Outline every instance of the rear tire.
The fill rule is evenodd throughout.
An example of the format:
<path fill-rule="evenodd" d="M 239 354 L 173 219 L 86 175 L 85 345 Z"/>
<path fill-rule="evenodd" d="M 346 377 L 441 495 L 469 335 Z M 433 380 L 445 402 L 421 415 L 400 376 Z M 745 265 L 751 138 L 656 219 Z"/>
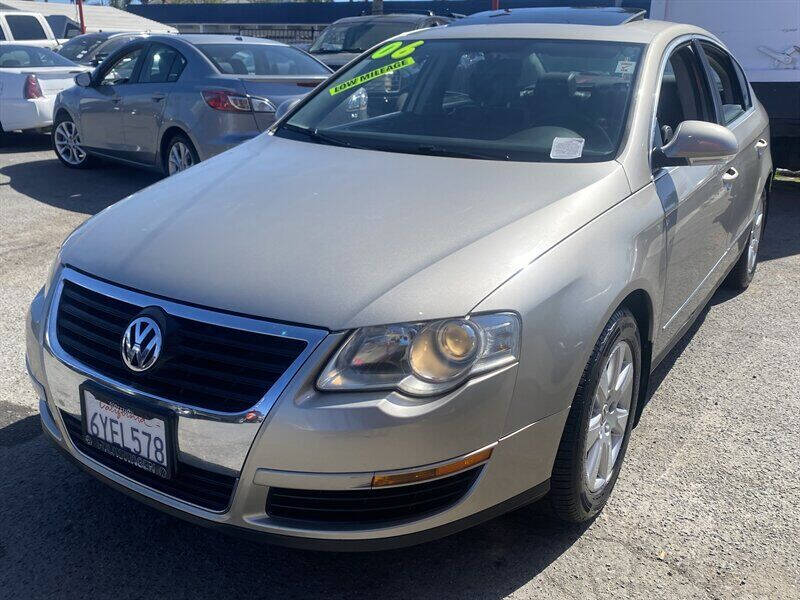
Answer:
<path fill-rule="evenodd" d="M 82 148 L 78 129 L 72 118 L 62 113 L 56 119 L 53 125 L 51 137 L 53 150 L 61 163 L 68 168 L 79 169 L 85 169 L 91 167 L 94 159 Z"/>
<path fill-rule="evenodd" d="M 756 271 L 758 260 L 758 252 L 763 235 L 765 225 L 766 207 L 766 190 L 762 190 L 756 208 L 750 233 L 747 244 L 735 265 L 724 282 L 726 286 L 733 289 L 744 290 L 748 288 Z"/>
<path fill-rule="evenodd" d="M 162 170 L 165 176 L 170 176 L 187 169 L 200 162 L 199 156 L 194 146 L 187 136 L 181 133 L 176 133 L 170 139 L 167 145 L 162 161 Z"/>
<path fill-rule="evenodd" d="M 579 523 L 589 520 L 600 512 L 609 498 L 619 474 L 635 419 L 641 374 L 642 358 L 640 334 L 633 314 L 626 308 L 621 308 L 614 313 L 604 329 L 585 368 L 572 403 L 555 461 L 551 478 L 550 502 L 556 515 L 565 522 Z"/>

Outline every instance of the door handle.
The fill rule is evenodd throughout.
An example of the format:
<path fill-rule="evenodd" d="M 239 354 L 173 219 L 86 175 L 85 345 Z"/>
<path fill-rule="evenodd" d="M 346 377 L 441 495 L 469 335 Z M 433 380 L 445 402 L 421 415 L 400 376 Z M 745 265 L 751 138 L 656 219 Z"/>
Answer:
<path fill-rule="evenodd" d="M 762 138 L 757 141 L 755 145 L 755 148 L 760 159 L 760 157 L 761 157 L 768 146 L 768 142 L 764 139 Z"/>
<path fill-rule="evenodd" d="M 161 93 L 156 93 L 152 95 L 152 99 L 154 102 L 158 102 L 162 100 L 166 97 L 165 94 Z"/>
<path fill-rule="evenodd" d="M 728 183 L 734 181 L 738 177 L 739 173 L 735 168 L 731 167 L 726 170 L 722 177 L 723 182 Z"/>

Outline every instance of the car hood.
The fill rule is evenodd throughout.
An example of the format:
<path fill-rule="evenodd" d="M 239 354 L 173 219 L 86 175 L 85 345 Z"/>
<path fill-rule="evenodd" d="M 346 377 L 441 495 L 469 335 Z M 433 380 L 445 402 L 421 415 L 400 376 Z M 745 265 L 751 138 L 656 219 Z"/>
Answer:
<path fill-rule="evenodd" d="M 345 52 L 339 52 L 337 53 L 311 53 L 314 57 L 332 69 L 337 70 L 359 56 L 360 56 L 360 53 Z"/>
<path fill-rule="evenodd" d="M 365 325 L 465 315 L 502 283 L 561 240 L 631 193 L 619 163 L 516 163 L 359 150 L 284 139 L 264 134 L 234 149 L 128 197 L 93 217 L 62 248 L 62 262 L 87 273 L 137 290 L 216 309 L 337 330 Z"/>

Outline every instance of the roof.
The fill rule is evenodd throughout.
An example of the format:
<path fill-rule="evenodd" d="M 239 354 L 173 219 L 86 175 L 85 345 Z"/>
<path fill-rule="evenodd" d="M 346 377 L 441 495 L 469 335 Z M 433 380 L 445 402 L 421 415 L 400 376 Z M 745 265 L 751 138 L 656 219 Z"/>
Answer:
<path fill-rule="evenodd" d="M 417 13 L 415 14 L 398 14 L 364 15 L 341 18 L 333 23 L 342 23 L 365 22 L 365 21 L 374 22 L 415 23 L 430 18 L 430 15 L 426 14 Z"/>
<path fill-rule="evenodd" d="M 236 24 L 240 25 L 255 24 L 328 24 L 342 18 L 357 16 L 371 11 L 373 3 L 364 1 L 330 2 L 300 2 L 280 1 L 267 3 L 260 0 L 252 3 L 180 4 L 168 3 L 131 4 L 128 8 L 130 12 L 172 24 Z M 438 16 L 447 16 L 452 13 L 471 14 L 487 10 L 490 6 L 490 0 L 418 0 L 412 1 L 384 0 L 383 8 L 385 13 L 433 11 Z M 587 6 L 617 3 L 621 0 L 502 0 L 502 7 L 515 9 L 520 7 L 556 5 L 569 6 Z M 649 8 L 651 0 L 622 0 L 623 5 L 644 9 Z"/>
<path fill-rule="evenodd" d="M 181 34 L 179 38 L 191 44 L 221 44 L 242 43 L 266 45 L 285 45 L 283 43 L 268 39 L 248 36 L 232 35 L 210 34 Z"/>
<path fill-rule="evenodd" d="M 646 11 L 636 8 L 612 7 L 536 7 L 532 8 L 520 8 L 481 12 L 471 15 L 460 21 L 458 25 L 477 24 L 544 23 L 556 23 L 605 26 L 618 25 L 637 20 L 643 19 Z"/>
<path fill-rule="evenodd" d="M 147 18 L 111 7 L 84 4 L 83 9 L 87 32 L 104 31 L 140 31 L 163 32 L 178 32 L 175 28 Z M 64 15 L 78 22 L 77 5 L 52 2 L 35 2 L 28 0 L 0 0 L 0 10 L 8 10 L 38 13 L 45 16 L 56 15 Z"/>
<path fill-rule="evenodd" d="M 650 20 L 640 20 L 621 25 L 608 26 L 541 23 L 521 23 L 504 25 L 494 24 L 474 24 L 462 23 L 429 29 L 408 32 L 399 36 L 408 39 L 464 39 L 507 38 L 586 40 L 611 41 L 627 43 L 649 44 L 658 38 L 665 39 L 692 33 L 702 34 L 712 36 L 706 31 L 696 26 Z"/>

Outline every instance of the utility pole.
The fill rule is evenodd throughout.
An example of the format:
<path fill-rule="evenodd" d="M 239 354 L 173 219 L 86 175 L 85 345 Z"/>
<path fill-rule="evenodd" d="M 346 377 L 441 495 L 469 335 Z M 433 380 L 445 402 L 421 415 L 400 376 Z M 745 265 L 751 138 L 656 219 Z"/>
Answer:
<path fill-rule="evenodd" d="M 372 5 L 372 14 L 383 14 L 383 0 L 373 0 Z"/>
<path fill-rule="evenodd" d="M 82 0 L 76 0 L 79 14 L 79 18 L 81 31 L 82 35 L 86 33 L 86 29 L 84 16 L 83 11 L 83 5 Z"/>

